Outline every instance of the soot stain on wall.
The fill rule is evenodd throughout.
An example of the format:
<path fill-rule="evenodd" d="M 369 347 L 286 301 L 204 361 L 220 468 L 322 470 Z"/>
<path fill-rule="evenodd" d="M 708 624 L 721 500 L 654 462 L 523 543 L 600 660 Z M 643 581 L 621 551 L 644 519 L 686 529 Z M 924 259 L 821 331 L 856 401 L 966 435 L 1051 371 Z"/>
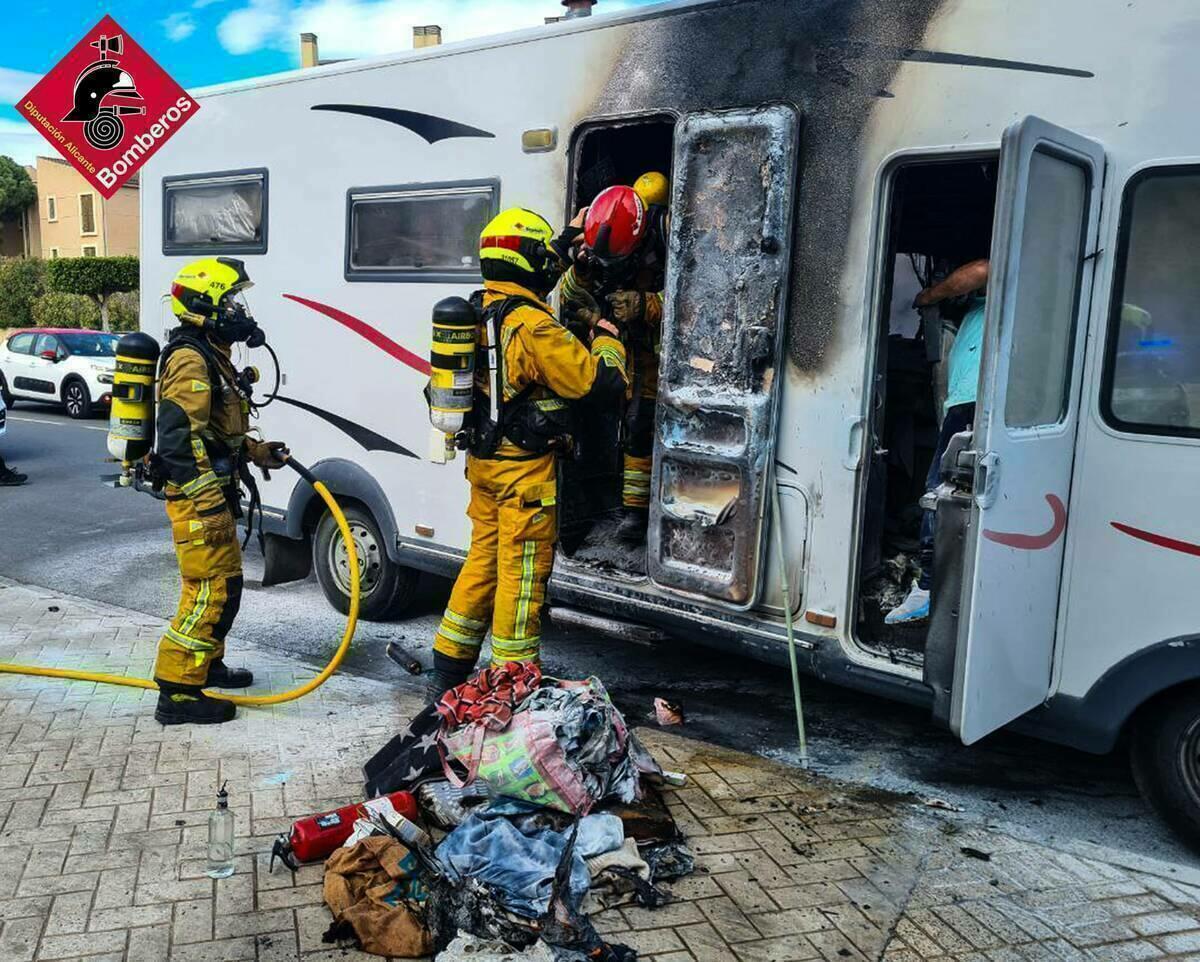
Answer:
<path fill-rule="evenodd" d="M 892 48 L 916 48 L 945 0 L 747 0 L 650 20 L 634 32 L 597 97 L 592 111 L 596 116 L 664 109 L 682 112 L 785 101 L 795 104 L 803 115 L 787 354 L 800 371 L 820 370 L 831 350 L 842 309 L 839 287 L 847 258 L 846 240 L 861 145 L 875 104 L 886 96 L 900 61 L 854 57 L 855 41 Z"/>

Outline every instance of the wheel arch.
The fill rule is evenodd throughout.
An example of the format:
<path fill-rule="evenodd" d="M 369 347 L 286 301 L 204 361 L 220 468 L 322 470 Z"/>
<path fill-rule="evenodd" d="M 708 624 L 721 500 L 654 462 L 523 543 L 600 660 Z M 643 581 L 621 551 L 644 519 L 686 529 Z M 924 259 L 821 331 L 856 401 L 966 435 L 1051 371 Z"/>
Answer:
<path fill-rule="evenodd" d="M 1044 738 L 1097 754 L 1109 753 L 1118 743 L 1137 714 L 1158 699 L 1181 688 L 1200 682 L 1200 634 L 1190 634 L 1168 639 L 1135 652 L 1111 667 L 1081 697 L 1058 695 L 1044 706 L 1026 717 L 1027 724 L 1017 726 Z"/>
<path fill-rule="evenodd" d="M 308 470 L 338 499 L 357 502 L 371 513 L 384 537 L 385 547 L 389 560 L 398 564 L 402 563 L 398 552 L 398 529 L 393 510 L 383 488 L 373 476 L 359 464 L 345 459 L 332 458 L 314 463 Z M 303 539 L 310 535 L 325 506 L 311 485 L 302 480 L 297 483 L 289 499 L 286 517 L 286 535 L 293 539 Z"/>
<path fill-rule="evenodd" d="M 73 371 L 66 374 L 63 378 L 58 391 L 60 401 L 64 401 L 67 388 L 71 383 L 77 383 L 81 385 L 91 400 L 91 393 L 86 380 L 83 376 Z"/>

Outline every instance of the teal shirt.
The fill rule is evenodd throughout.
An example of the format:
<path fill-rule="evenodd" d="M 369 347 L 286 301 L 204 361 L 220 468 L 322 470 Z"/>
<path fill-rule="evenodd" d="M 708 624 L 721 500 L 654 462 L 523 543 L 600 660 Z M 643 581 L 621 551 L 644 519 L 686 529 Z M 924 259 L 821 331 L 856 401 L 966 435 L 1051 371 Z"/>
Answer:
<path fill-rule="evenodd" d="M 976 403 L 980 370 L 986 301 L 984 297 L 973 297 L 967 312 L 964 316 L 948 357 L 948 390 L 944 410 L 963 404 Z"/>

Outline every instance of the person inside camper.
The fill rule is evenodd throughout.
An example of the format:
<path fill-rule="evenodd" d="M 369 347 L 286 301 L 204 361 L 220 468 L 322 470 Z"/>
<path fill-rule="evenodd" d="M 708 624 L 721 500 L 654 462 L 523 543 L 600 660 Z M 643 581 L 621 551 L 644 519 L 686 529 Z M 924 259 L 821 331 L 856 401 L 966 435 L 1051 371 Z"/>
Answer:
<path fill-rule="evenodd" d="M 914 301 L 914 308 L 930 307 L 956 297 L 969 297 L 968 308 L 962 320 L 947 359 L 948 374 L 941 429 L 926 481 L 926 490 L 933 491 L 940 482 L 941 461 L 952 437 L 957 433 L 968 430 L 973 423 L 981 360 L 985 310 L 985 297 L 989 271 L 989 259 L 977 259 L 962 265 L 941 281 L 922 290 Z M 886 615 L 885 624 L 892 625 L 919 622 L 929 617 L 934 564 L 935 512 L 924 511 L 920 532 L 920 572 L 904 600 Z"/>
<path fill-rule="evenodd" d="M 480 238 L 480 262 L 485 284 L 479 324 L 487 343 L 499 345 L 491 371 L 484 365 L 476 382 L 480 396 L 469 446 L 466 473 L 471 488 L 467 514 L 473 523 L 470 547 L 434 639 L 434 667 L 427 694 L 431 703 L 467 680 L 474 671 L 484 636 L 492 629 L 492 667 L 539 662 L 541 613 L 558 535 L 558 456 L 573 446 L 572 413 L 564 399 L 616 407 L 628 387 L 625 350 L 617 325 L 599 315 L 591 320 L 582 342 L 559 323 L 546 303 L 564 271 L 572 230 L 556 237 L 548 222 L 535 212 L 516 208 L 501 213 L 486 226 Z"/>
<path fill-rule="evenodd" d="M 586 212 L 582 249 L 562 283 L 562 300 L 569 314 L 586 324 L 599 316 L 608 315 L 620 326 L 625 338 L 630 379 L 624 422 L 621 505 L 623 514 L 616 534 L 624 542 L 636 546 L 646 541 L 652 470 L 653 434 L 657 402 L 669 187 L 665 174 L 649 172 L 641 176 L 632 187 L 617 185 L 602 192 Z"/>

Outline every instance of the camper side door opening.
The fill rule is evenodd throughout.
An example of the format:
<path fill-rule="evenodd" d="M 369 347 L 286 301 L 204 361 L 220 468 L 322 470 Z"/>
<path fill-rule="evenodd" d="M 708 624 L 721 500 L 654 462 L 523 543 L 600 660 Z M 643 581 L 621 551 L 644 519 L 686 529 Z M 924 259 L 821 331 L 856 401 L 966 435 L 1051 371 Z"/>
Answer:
<path fill-rule="evenodd" d="M 1090 301 L 1105 159 L 1102 145 L 1034 116 L 1012 124 L 1003 137 L 974 440 L 974 501 L 967 541 L 950 718 L 951 728 L 969 745 L 1045 701 L 1050 689 L 1079 408 L 1086 323 Z"/>

